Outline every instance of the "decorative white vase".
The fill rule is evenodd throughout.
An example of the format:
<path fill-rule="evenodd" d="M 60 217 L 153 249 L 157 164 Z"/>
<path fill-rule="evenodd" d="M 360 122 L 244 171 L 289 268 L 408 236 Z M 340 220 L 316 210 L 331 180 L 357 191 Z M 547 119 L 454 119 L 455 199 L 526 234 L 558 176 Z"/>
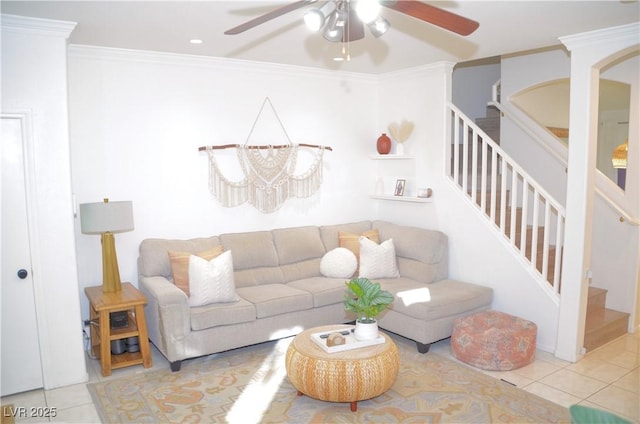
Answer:
<path fill-rule="evenodd" d="M 359 341 L 373 340 L 378 337 L 378 324 L 376 320 L 369 322 L 363 323 L 356 319 L 356 325 L 354 333 L 354 337 Z"/>
<path fill-rule="evenodd" d="M 404 146 L 403 144 L 398 142 L 397 144 L 396 142 L 396 155 L 404 155 L 405 153 Z"/>

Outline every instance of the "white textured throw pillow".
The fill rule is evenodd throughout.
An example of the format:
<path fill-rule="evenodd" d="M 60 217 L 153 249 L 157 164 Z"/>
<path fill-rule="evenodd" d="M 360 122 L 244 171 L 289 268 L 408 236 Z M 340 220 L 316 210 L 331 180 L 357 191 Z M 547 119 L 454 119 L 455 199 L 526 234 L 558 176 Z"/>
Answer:
<path fill-rule="evenodd" d="M 233 270 L 233 263 L 231 251 L 226 251 L 209 261 L 193 254 L 189 258 L 189 289 L 190 295 L 188 301 L 190 307 L 205 305 L 211 303 L 228 302 L 234 302 L 240 300 L 235 291 L 235 286 Z"/>
<path fill-rule="evenodd" d="M 352 277 L 358 267 L 356 255 L 350 250 L 343 247 L 338 247 L 326 253 L 321 260 L 320 267 L 320 271 L 323 276 L 331 278 L 348 278 Z"/>
<path fill-rule="evenodd" d="M 371 279 L 384 278 L 396 278 L 400 276 L 397 265 L 395 249 L 392 238 L 378 244 L 365 237 L 360 237 L 360 261 L 359 276 Z"/>

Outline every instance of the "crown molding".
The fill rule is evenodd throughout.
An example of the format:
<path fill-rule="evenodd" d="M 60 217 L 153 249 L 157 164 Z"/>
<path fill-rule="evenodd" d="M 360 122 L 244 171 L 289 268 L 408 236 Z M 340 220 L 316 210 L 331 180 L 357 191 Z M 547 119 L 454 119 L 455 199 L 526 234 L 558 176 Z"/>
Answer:
<path fill-rule="evenodd" d="M 447 61 L 441 61 L 430 64 L 413 67 L 396 71 L 387 72 L 383 74 L 379 74 L 380 81 L 385 81 L 417 77 L 421 77 L 430 72 L 435 71 L 445 72 L 450 75 L 456 63 Z"/>
<path fill-rule="evenodd" d="M 41 35 L 47 36 L 68 38 L 76 26 L 75 22 L 37 18 L 14 15 L 0 14 L 2 31 L 7 31 L 17 33 Z"/>
<path fill-rule="evenodd" d="M 578 34 L 561 37 L 559 39 L 570 51 L 579 48 L 588 47 L 595 44 L 608 43 L 614 43 L 627 42 L 624 44 L 639 44 L 640 24 L 636 22 L 631 24 L 591 31 Z"/>
<path fill-rule="evenodd" d="M 288 75 L 294 77 L 308 77 L 339 80 L 355 80 L 367 83 L 377 83 L 380 79 L 378 75 L 342 71 L 326 70 L 309 67 L 236 59 L 183 54 L 143 50 L 139 50 L 72 44 L 68 46 L 69 58 L 75 58 L 131 62 L 166 65 L 204 67 L 233 71 L 269 73 L 281 75 Z"/>

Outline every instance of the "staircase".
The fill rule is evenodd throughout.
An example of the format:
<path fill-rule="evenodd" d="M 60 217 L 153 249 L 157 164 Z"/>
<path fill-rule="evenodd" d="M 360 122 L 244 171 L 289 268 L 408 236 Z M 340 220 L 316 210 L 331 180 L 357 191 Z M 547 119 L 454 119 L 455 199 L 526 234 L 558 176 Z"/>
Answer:
<path fill-rule="evenodd" d="M 562 245 L 565 215 L 564 208 L 515 163 L 489 134 L 499 137 L 500 113 L 494 106 L 487 107 L 487 116 L 473 122 L 450 103 L 451 121 L 451 135 L 449 176 L 467 196 L 472 203 L 507 240 L 533 272 L 537 274 L 540 282 L 550 295 L 559 300 L 562 259 Z M 584 346 L 588 352 L 627 333 L 629 314 L 605 308 L 606 290 L 589 287 Z"/>
<path fill-rule="evenodd" d="M 524 256 L 529 262 L 535 262 L 535 268 L 542 275 L 543 269 L 547 269 L 547 276 L 546 280 L 553 286 L 555 275 L 556 245 L 551 243 L 547 247 L 547 252 L 545 257 L 544 230 L 542 226 L 533 227 L 533 225 L 527 225 L 525 229 L 526 234 L 522 234 L 523 225 L 522 220 L 523 210 L 521 206 L 512 207 L 509 199 L 510 191 L 506 190 L 506 198 L 504 204 L 501 201 L 500 180 L 495 184 L 498 190 L 495 204 L 496 210 L 494 215 L 495 219 L 493 223 L 500 229 L 501 208 L 505 206 L 504 226 L 504 233 L 514 240 L 514 247 L 521 251 L 521 246 L 525 245 Z M 484 211 L 486 216 L 491 216 L 491 190 L 484 194 L 486 195 L 485 207 Z M 475 205 L 481 207 L 482 196 L 481 192 L 474 195 L 469 189 L 468 193 L 469 197 L 475 199 Z M 513 234 L 511 234 L 512 225 L 515 225 Z M 534 232 L 536 233 L 534 242 Z"/>
<path fill-rule="evenodd" d="M 500 115 L 496 108 L 488 107 L 487 117 L 477 120 L 478 125 L 465 116 L 453 105 L 449 105 L 452 118 L 449 176 L 469 199 L 519 254 L 552 297 L 559 298 L 560 278 L 562 232 L 564 228 L 564 209 L 517 164 L 501 148 L 480 126 L 481 124 L 488 132 L 499 133 L 499 123 Z"/>
<path fill-rule="evenodd" d="M 630 314 L 605 308 L 607 290 L 602 289 L 590 286 L 588 294 L 587 313 L 585 327 L 584 346 L 587 352 L 603 345 L 627 333 L 629 315 Z"/>
<path fill-rule="evenodd" d="M 500 111 L 495 107 L 490 105 L 486 107 L 486 113 L 485 117 L 476 118 L 475 121 L 476 125 L 486 134 L 497 144 L 500 145 Z"/>

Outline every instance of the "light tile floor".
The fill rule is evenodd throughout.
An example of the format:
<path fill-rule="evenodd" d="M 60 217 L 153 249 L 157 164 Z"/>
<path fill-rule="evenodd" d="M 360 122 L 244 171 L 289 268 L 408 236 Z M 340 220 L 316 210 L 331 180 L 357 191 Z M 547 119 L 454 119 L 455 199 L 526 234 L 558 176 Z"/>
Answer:
<path fill-rule="evenodd" d="M 639 369 L 640 343 L 640 333 L 626 335 L 588 354 L 577 363 L 563 361 L 544 351 L 537 351 L 535 360 L 532 364 L 516 370 L 499 372 L 491 371 L 483 371 L 490 376 L 507 381 L 525 390 L 567 407 L 576 403 L 607 411 L 628 419 L 635 423 L 640 423 L 640 373 Z M 99 423 L 100 419 L 94 407 L 85 383 L 51 390 L 36 390 L 2 398 L 2 405 L 10 404 L 21 407 L 55 407 L 57 415 L 49 421 L 75 423 Z M 99 361 L 93 359 L 87 359 L 90 382 L 120 377 L 132 373 L 139 373 L 169 367 L 168 361 L 153 347 L 153 368 L 145 369 L 139 366 L 116 370 L 108 377 L 101 377 Z M 432 345 L 431 352 L 456 360 L 451 356 L 449 338 Z M 17 417 L 16 422 L 28 423 L 43 422 L 42 419 Z"/>

